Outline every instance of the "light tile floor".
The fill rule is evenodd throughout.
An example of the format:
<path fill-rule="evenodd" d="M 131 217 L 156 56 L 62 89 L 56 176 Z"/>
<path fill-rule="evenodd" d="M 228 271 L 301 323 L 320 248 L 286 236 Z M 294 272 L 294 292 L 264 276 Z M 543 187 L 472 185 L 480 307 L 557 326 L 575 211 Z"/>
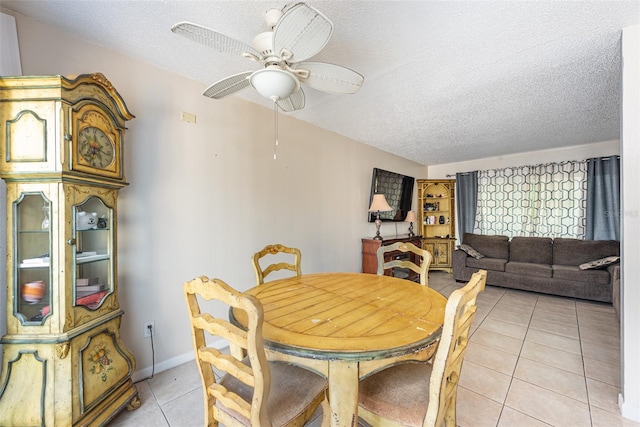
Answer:
<path fill-rule="evenodd" d="M 556 426 L 579 427 L 640 427 L 640 424 L 622 418 L 619 414 L 617 402 L 620 391 L 620 326 L 611 305 L 488 286 L 478 299 L 478 309 L 459 384 L 457 406 L 459 427 L 521 427 Z M 121 413 L 109 426 L 195 427 L 203 425 L 203 400 L 200 381 L 195 362 L 189 362 L 137 384 L 143 404 L 137 411 Z M 429 286 L 447 296 L 464 284 L 455 282 L 449 273 L 429 272 Z M 309 425 L 319 427 L 321 417 L 317 416 Z"/>

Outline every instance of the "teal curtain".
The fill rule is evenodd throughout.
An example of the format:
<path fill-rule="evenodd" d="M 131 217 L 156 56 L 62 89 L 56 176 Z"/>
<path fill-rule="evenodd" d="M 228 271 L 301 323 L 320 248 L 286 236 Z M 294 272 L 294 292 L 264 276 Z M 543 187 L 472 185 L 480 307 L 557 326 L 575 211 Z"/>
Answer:
<path fill-rule="evenodd" d="M 585 239 L 590 240 L 620 240 L 620 156 L 615 156 L 588 159 L 587 178 L 586 222 Z"/>
<path fill-rule="evenodd" d="M 465 233 L 473 233 L 475 224 L 478 195 L 478 186 L 477 171 L 472 172 L 456 173 L 456 198 L 459 238 L 461 242 Z"/>

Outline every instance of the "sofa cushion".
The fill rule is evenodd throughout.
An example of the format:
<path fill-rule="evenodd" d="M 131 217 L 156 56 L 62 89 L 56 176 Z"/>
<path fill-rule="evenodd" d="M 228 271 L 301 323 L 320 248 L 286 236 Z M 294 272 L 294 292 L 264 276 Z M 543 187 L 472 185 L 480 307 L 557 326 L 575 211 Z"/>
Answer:
<path fill-rule="evenodd" d="M 480 235 L 471 233 L 464 233 L 462 244 L 463 243 L 472 247 L 477 251 L 489 258 L 509 259 L 509 236 Z"/>
<path fill-rule="evenodd" d="M 505 265 L 508 260 L 495 258 L 484 257 L 480 259 L 476 259 L 471 257 L 466 257 L 466 266 L 470 268 L 479 269 L 498 271 L 505 272 Z"/>
<path fill-rule="evenodd" d="M 513 237 L 511 240 L 509 250 L 509 260 L 515 262 L 552 265 L 553 249 L 553 241 L 551 238 L 541 237 Z"/>
<path fill-rule="evenodd" d="M 517 262 L 509 261 L 505 266 L 505 272 L 517 274 L 551 278 L 553 273 L 551 265 L 547 265 L 531 263 Z"/>
<path fill-rule="evenodd" d="M 607 270 L 580 270 L 578 266 L 560 265 L 553 265 L 553 278 L 573 281 L 602 284 L 609 284 L 611 279 L 610 274 Z"/>
<path fill-rule="evenodd" d="M 579 270 L 598 269 L 602 269 L 608 267 L 608 266 L 619 262 L 620 257 L 616 256 L 611 256 L 596 260 L 585 263 L 579 265 Z"/>
<path fill-rule="evenodd" d="M 577 266 L 581 264 L 607 257 L 620 255 L 620 242 L 613 240 L 586 240 L 563 238 L 555 238 L 553 245 L 553 265 L 572 265 Z"/>
<path fill-rule="evenodd" d="M 479 259 L 484 257 L 485 256 L 470 246 L 465 244 L 461 244 L 458 248 L 466 253 L 470 256 L 476 259 Z"/>

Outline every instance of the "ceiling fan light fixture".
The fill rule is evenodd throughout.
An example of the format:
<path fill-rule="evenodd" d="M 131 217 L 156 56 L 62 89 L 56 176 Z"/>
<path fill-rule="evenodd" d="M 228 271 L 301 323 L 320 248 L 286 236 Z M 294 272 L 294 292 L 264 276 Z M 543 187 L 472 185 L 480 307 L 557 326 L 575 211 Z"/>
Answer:
<path fill-rule="evenodd" d="M 257 90 L 259 94 L 274 101 L 285 99 L 298 90 L 300 86 L 297 77 L 292 73 L 282 69 L 277 66 L 268 66 L 267 68 L 254 72 L 250 77 L 250 84 Z"/>
<path fill-rule="evenodd" d="M 218 81 L 207 88 L 202 95 L 215 99 L 220 99 L 236 93 L 251 86 L 266 98 L 274 102 L 277 108 L 284 112 L 290 112 L 302 109 L 305 105 L 305 96 L 301 84 L 324 92 L 342 94 L 352 94 L 358 91 L 364 80 L 363 76 L 345 67 L 327 63 L 305 61 L 320 52 L 332 36 L 334 27 L 332 22 L 320 12 L 302 0 L 295 0 L 279 10 L 273 9 L 266 12 L 265 19 L 269 30 L 256 35 L 252 45 L 243 42 L 206 27 L 185 21 L 178 23 L 171 27 L 171 32 L 221 52 L 243 57 L 261 64 L 264 69 L 257 71 L 247 71 L 230 76 Z"/>

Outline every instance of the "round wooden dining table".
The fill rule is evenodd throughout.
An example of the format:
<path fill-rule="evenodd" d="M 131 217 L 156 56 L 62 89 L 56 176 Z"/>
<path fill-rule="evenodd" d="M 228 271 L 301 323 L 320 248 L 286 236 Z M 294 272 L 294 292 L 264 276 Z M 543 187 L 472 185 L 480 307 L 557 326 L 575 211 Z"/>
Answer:
<path fill-rule="evenodd" d="M 357 426 L 358 381 L 374 372 L 402 361 L 426 361 L 433 355 L 442 329 L 446 298 L 436 291 L 404 279 L 360 273 L 320 273 L 299 276 L 268 282 L 244 292 L 255 296 L 262 303 L 264 311 L 263 340 L 269 360 L 286 362 L 305 367 L 327 377 L 329 382 L 330 421 L 332 426 Z M 241 310 L 233 310 L 230 314 L 231 321 L 246 328 L 246 317 Z"/>

